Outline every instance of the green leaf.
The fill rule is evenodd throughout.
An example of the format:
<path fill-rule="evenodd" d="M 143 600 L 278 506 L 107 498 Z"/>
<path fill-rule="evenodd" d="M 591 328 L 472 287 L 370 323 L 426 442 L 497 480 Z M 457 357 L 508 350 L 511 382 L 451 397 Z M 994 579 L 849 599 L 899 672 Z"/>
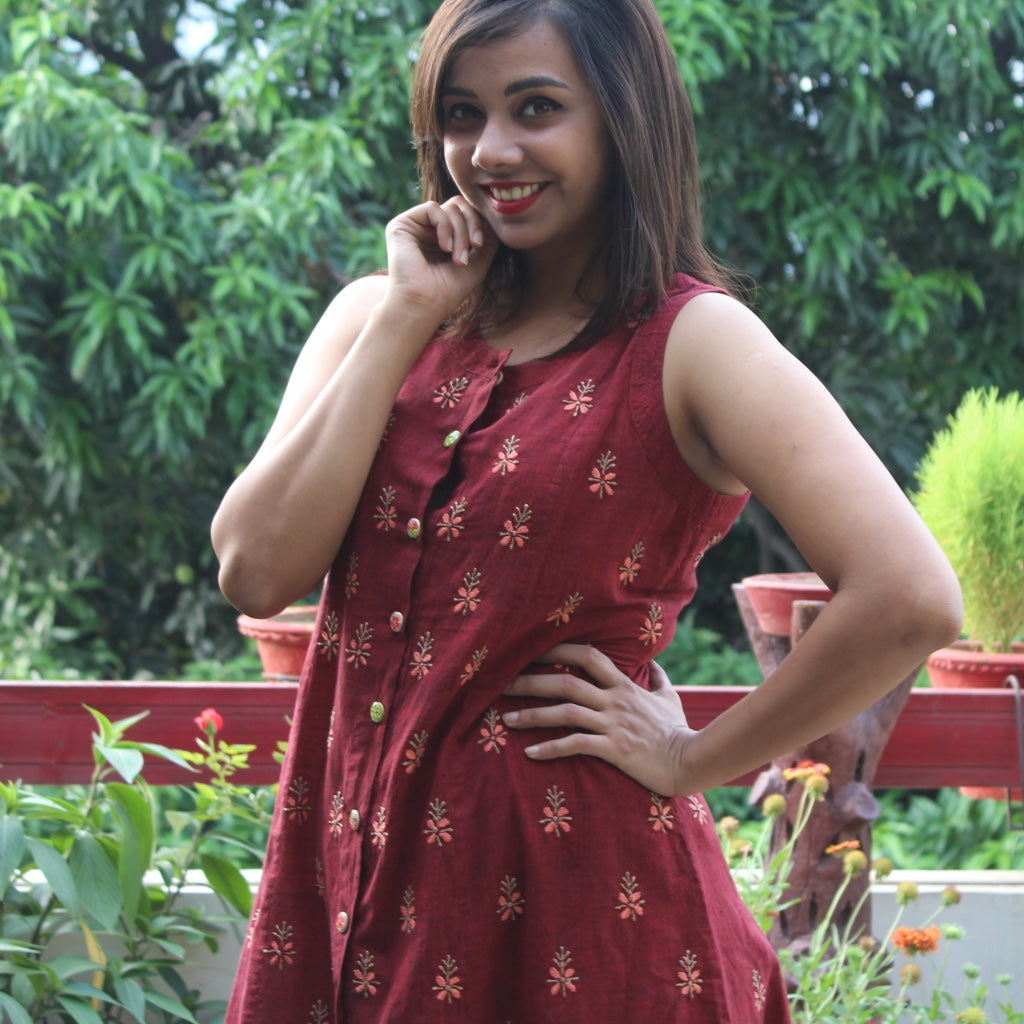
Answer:
<path fill-rule="evenodd" d="M 74 916 L 79 916 L 81 912 L 80 898 L 68 864 L 57 850 L 45 842 L 33 837 L 28 837 L 26 841 L 30 854 L 43 874 L 54 895 L 68 910 Z"/>
<path fill-rule="evenodd" d="M 94 748 L 98 755 L 105 759 L 118 773 L 124 779 L 130 783 L 138 776 L 144 765 L 144 759 L 142 753 L 130 747 L 122 746 L 110 746 L 100 743 L 96 743 Z"/>
<path fill-rule="evenodd" d="M 73 1019 L 78 1024 L 103 1024 L 102 1018 L 89 1004 L 64 996 L 58 996 L 57 1000 L 64 1009 Z"/>
<path fill-rule="evenodd" d="M 190 1024 L 198 1024 L 190 1011 L 178 1002 L 164 995 L 150 991 L 145 992 L 146 1002 L 169 1014 L 177 1019 L 186 1021 Z"/>
<path fill-rule="evenodd" d="M 2 899 L 10 878 L 21 862 L 25 848 L 23 827 L 19 818 L 5 814 L 0 817 L 0 899 Z"/>
<path fill-rule="evenodd" d="M 34 1024 L 26 1009 L 12 997 L 0 991 L 0 1021 L 9 1020 L 11 1024 Z"/>
<path fill-rule="evenodd" d="M 122 908 L 122 896 L 117 871 L 109 856 L 95 837 L 85 834 L 77 837 L 71 849 L 68 863 L 84 909 L 104 930 L 110 931 L 115 928 Z"/>
<path fill-rule="evenodd" d="M 141 1024 L 145 1023 L 146 1003 L 144 990 L 137 982 L 129 978 L 114 977 L 114 988 L 121 1003 Z"/>
<path fill-rule="evenodd" d="M 227 859 L 211 853 L 204 853 L 201 857 L 201 866 L 212 889 L 246 918 L 252 912 L 252 895 L 248 884 L 238 867 Z"/>
<path fill-rule="evenodd" d="M 113 782 L 107 785 L 106 790 L 112 806 L 121 823 L 122 840 L 120 846 L 118 862 L 118 872 L 124 905 L 124 914 L 130 928 L 135 919 L 142 893 L 143 877 L 152 860 L 155 847 L 155 832 L 153 807 L 146 795 L 135 787 Z"/>

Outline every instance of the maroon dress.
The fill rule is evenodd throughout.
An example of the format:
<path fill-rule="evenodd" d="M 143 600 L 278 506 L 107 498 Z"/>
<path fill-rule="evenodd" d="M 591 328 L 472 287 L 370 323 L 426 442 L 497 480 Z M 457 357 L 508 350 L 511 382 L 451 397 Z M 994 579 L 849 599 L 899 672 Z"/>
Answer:
<path fill-rule="evenodd" d="M 435 340 L 426 348 L 400 393 L 346 540 L 328 577 L 302 679 L 266 864 L 227 1018 L 229 1024 L 344 1024 L 458 1021 L 474 1024 L 697 1022 L 708 1024 L 779 1024 L 790 1019 L 777 957 L 737 897 L 705 801 L 698 796 L 671 799 L 649 791 L 604 762 L 589 756 L 532 763 L 522 749 L 544 735 L 506 729 L 501 714 L 521 704 L 501 695 L 521 670 L 559 641 L 594 643 L 641 686 L 648 686 L 648 662 L 669 643 L 677 616 L 692 596 L 700 556 L 728 530 L 746 499 L 710 491 L 686 466 L 672 441 L 663 401 L 662 370 L 667 332 L 683 303 L 708 287 L 681 275 L 661 310 L 644 322 L 615 328 L 586 348 L 514 367 L 480 340 Z"/>

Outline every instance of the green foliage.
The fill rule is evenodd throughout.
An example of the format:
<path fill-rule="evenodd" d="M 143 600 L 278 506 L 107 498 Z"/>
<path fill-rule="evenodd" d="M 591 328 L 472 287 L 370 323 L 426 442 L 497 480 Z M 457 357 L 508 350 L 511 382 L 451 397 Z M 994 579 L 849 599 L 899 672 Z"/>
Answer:
<path fill-rule="evenodd" d="M 944 550 L 960 580 L 964 599 L 964 625 L 969 637 L 989 651 L 1009 651 L 1012 641 L 1024 636 L 1024 412 L 1024 402 L 1016 391 L 1000 397 L 996 388 L 971 390 L 943 429 L 934 437 L 917 473 L 919 488 L 913 498 L 916 508 Z"/>
<path fill-rule="evenodd" d="M 224 926 L 240 924 L 251 908 L 251 892 L 233 857 L 222 853 L 243 845 L 248 858 L 259 864 L 274 792 L 240 788 L 231 777 L 247 766 L 248 746 L 219 743 L 211 726 L 197 741 L 197 752 L 179 751 L 126 739 L 127 731 L 142 715 L 114 722 L 90 708 L 98 730 L 93 736 L 95 769 L 89 786 L 42 792 L 15 782 L 0 784 L 0 948 L 5 955 L 0 971 L 0 1022 L 46 1024 L 69 1020 L 84 1024 L 118 1024 L 146 1020 L 194 1022 L 205 1005 L 200 993 L 189 989 L 181 972 L 191 945 L 204 944 L 215 951 Z M 141 774 L 146 756 L 167 759 L 187 769 L 189 761 L 206 769 L 210 782 L 198 781 L 187 790 L 189 809 L 158 814 L 159 804 Z M 193 873 L 199 872 L 230 912 L 214 920 L 181 902 L 182 893 Z M 230 826 L 239 820 L 258 826 L 260 847 L 245 845 Z M 63 952 L 72 933 L 81 939 L 76 950 Z M 173 841 L 164 846 L 161 837 L 169 834 Z"/>
<path fill-rule="evenodd" d="M 688 609 L 680 619 L 671 643 L 658 660 L 675 686 L 756 686 L 763 679 L 755 657 L 749 650 L 735 650 L 722 635 L 709 628 L 696 626 L 694 609 Z"/>
<path fill-rule="evenodd" d="M 233 617 L 217 590 L 207 530 L 219 497 L 265 432 L 296 352 L 315 318 L 342 281 L 383 264 L 383 223 L 413 199 L 414 172 L 406 112 L 407 77 L 419 30 L 435 6 L 425 0 L 393 0 L 387 6 L 322 0 L 206 0 L 190 5 L 157 0 L 0 0 L 0 576 L 0 675 L 51 673 L 172 676 L 183 662 L 239 652 Z M 824 379 L 900 480 L 906 482 L 931 435 L 970 386 L 1010 386 L 1024 377 L 1018 259 L 1024 238 L 1024 14 L 1017 0 L 892 0 L 656 0 L 697 106 L 711 246 L 756 278 L 758 310 L 786 343 Z M 719 631 L 737 632 L 727 584 L 745 574 L 801 567 L 764 511 L 754 505 L 721 553 L 707 559 L 699 603 Z M 192 13 L 214 27 L 207 44 L 191 42 Z"/>

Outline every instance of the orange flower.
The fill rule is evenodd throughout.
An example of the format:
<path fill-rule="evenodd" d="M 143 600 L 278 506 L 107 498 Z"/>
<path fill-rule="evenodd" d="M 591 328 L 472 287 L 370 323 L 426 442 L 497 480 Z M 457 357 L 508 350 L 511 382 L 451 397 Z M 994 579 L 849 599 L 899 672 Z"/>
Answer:
<path fill-rule="evenodd" d="M 819 763 L 808 760 L 802 760 L 797 766 L 784 769 L 783 772 L 784 778 L 788 781 L 792 781 L 800 779 L 806 779 L 815 775 L 819 775 L 824 776 L 830 774 L 830 768 L 827 764 Z"/>
<path fill-rule="evenodd" d="M 941 933 L 939 928 L 935 925 L 931 925 L 925 928 L 914 928 L 902 926 L 893 931 L 892 939 L 894 946 L 909 955 L 913 955 L 919 952 L 933 952 L 937 949 Z"/>
<path fill-rule="evenodd" d="M 860 845 L 859 840 L 854 839 L 841 842 L 828 846 L 824 851 L 826 855 L 838 855 L 846 853 L 847 851 L 860 850 Z"/>

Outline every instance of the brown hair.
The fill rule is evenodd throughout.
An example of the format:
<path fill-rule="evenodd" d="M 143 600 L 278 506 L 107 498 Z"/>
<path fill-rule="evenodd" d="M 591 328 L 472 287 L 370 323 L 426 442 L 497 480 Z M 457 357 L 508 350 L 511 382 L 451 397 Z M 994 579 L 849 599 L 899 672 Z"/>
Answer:
<path fill-rule="evenodd" d="M 546 18 L 563 34 L 601 110 L 611 138 L 615 164 L 612 175 L 612 201 L 605 234 L 587 269 L 604 260 L 608 278 L 586 332 L 589 337 L 612 324 L 628 310 L 633 315 L 649 312 L 660 303 L 675 271 L 684 271 L 708 283 L 732 288 L 732 278 L 707 250 L 702 239 L 699 174 L 692 110 L 664 29 L 650 0 L 444 0 L 424 33 L 412 82 L 411 117 L 424 199 L 442 202 L 458 193 L 444 162 L 440 94 L 453 62 L 462 50 L 507 38 Z M 520 254 L 501 246 L 482 288 L 454 317 L 452 327 L 462 330 L 472 323 L 494 324 L 523 291 Z M 577 287 L 586 298 L 586 272 Z"/>

